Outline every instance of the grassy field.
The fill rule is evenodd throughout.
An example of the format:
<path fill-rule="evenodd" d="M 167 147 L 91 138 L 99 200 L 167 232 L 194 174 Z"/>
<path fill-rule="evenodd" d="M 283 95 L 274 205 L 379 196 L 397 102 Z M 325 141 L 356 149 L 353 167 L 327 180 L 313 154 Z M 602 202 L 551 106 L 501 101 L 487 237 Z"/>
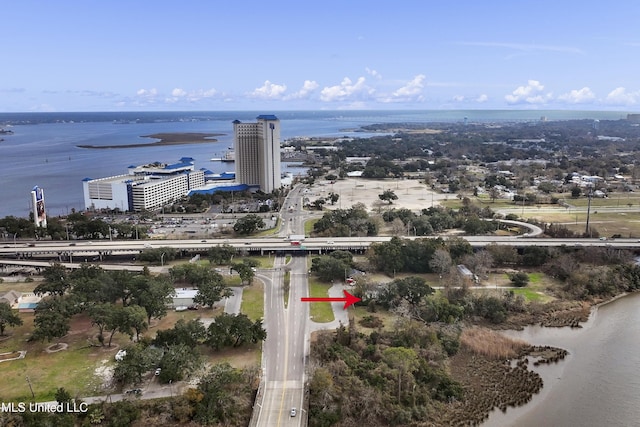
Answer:
<path fill-rule="evenodd" d="M 256 261 L 260 263 L 259 264 L 258 268 L 273 268 L 274 258 L 273 256 L 266 255 L 260 256 L 254 255 L 256 256 L 253 255 L 246 257 Z"/>
<path fill-rule="evenodd" d="M 371 328 L 363 326 L 360 322 L 362 319 L 368 316 L 372 316 L 381 320 L 382 324 L 381 329 L 387 331 L 393 330 L 394 324 L 398 316 L 393 314 L 386 310 L 380 309 L 374 313 L 368 311 L 367 307 L 359 306 L 353 306 L 353 308 L 349 308 L 350 312 L 355 316 L 356 325 L 358 331 L 367 334 L 379 329 L 377 328 Z"/>
<path fill-rule="evenodd" d="M 333 321 L 335 318 L 330 303 L 326 302 L 315 302 L 310 304 L 310 317 L 314 322 L 323 323 L 327 323 Z M 328 297 L 328 289 L 332 286 L 329 284 L 323 283 L 311 278 L 309 280 L 309 293 L 310 297 Z"/>
<path fill-rule="evenodd" d="M 118 349 L 131 343 L 129 336 L 118 333 L 114 335 L 111 347 L 93 346 L 89 343 L 96 343 L 97 328 L 91 326 L 91 320 L 85 315 L 81 314 L 71 318 L 71 331 L 58 342 L 68 345 L 65 349 L 48 353 L 47 348 L 57 343 L 27 342 L 33 328 L 33 313 L 19 313 L 24 325 L 16 328 L 8 328 L 6 337 L 0 340 L 0 353 L 24 350 L 28 351 L 24 359 L 9 361 L 0 363 L 0 399 L 4 401 L 32 399 L 26 379 L 28 375 L 36 400 L 53 400 L 57 388 L 63 387 L 74 396 L 91 396 L 105 393 L 102 385 L 105 380 L 100 374 L 114 364 L 114 356 Z M 202 316 L 210 317 L 219 314 L 223 309 L 217 308 L 212 310 L 176 312 L 171 310 L 161 320 L 153 319 L 151 326 L 143 335 L 153 338 L 157 330 L 171 328 L 178 319 L 190 320 Z"/>
<path fill-rule="evenodd" d="M 264 318 L 264 287 L 262 282 L 258 280 L 254 280 L 251 286 L 244 288 L 241 306 L 241 313 L 245 314 L 253 321 Z"/>
<path fill-rule="evenodd" d="M 68 335 L 58 341 L 67 345 L 66 349 L 54 352 L 47 352 L 48 348 L 57 343 L 28 342 L 27 340 L 33 329 L 33 313 L 20 313 L 23 323 L 21 327 L 8 329 L 9 338 L 0 342 L 0 353 L 23 350 L 28 351 L 24 359 L 9 361 L 0 363 L 0 398 L 4 400 L 24 400 L 32 398 L 26 378 L 29 377 L 36 400 L 52 400 L 57 388 L 63 387 L 69 391 L 72 396 L 79 395 L 85 396 L 99 394 L 103 379 L 96 375 L 96 369 L 104 359 L 111 362 L 118 347 L 129 342 L 129 338 L 118 333 L 114 337 L 112 347 L 91 347 L 88 340 L 97 334 L 97 329 L 92 327 L 89 319 L 82 315 L 76 316 L 72 319 L 72 329 Z"/>
<path fill-rule="evenodd" d="M 320 219 L 316 218 L 314 219 L 312 219 L 305 221 L 304 226 L 304 231 L 305 235 L 309 235 L 313 232 L 314 226 L 314 224 Z"/>
<path fill-rule="evenodd" d="M 498 199 L 492 201 L 486 196 L 472 197 L 472 201 L 488 207 L 495 211 L 510 212 L 521 218 L 534 219 L 541 222 L 561 224 L 573 231 L 580 233 L 585 231 L 587 215 L 586 211 L 589 201 L 588 197 L 572 198 L 566 193 L 553 195 L 570 206 L 566 207 L 556 204 L 537 204 L 529 206 L 522 206 L 508 200 Z M 590 222 L 591 228 L 597 230 L 601 236 L 609 236 L 620 233 L 623 237 L 640 238 L 640 210 L 636 209 L 626 212 L 620 212 L 619 209 L 627 209 L 640 206 L 640 193 L 612 193 L 608 198 L 591 198 Z M 458 209 L 461 205 L 461 201 L 455 197 L 451 197 L 446 201 L 440 202 L 445 206 Z"/>
<path fill-rule="evenodd" d="M 284 307 L 287 308 L 288 306 L 289 297 L 290 283 L 290 279 L 291 279 L 290 275 L 290 271 L 286 270 L 288 271 L 285 271 L 283 279 L 284 283 L 284 290 L 283 294 L 284 298 Z"/>

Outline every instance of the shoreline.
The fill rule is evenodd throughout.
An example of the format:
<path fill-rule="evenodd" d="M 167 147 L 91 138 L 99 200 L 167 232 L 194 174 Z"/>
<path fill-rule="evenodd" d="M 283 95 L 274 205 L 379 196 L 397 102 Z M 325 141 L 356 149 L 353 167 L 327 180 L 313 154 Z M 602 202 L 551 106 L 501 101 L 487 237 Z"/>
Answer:
<path fill-rule="evenodd" d="M 534 411 L 543 407 L 545 400 L 558 383 L 547 379 L 543 381 L 540 389 L 535 394 L 545 396 L 540 400 L 533 399 L 533 396 L 523 404 L 516 406 L 509 406 L 505 408 L 496 406 L 487 415 L 487 416 L 479 425 L 489 427 L 496 425 L 501 425 L 506 420 L 502 419 L 500 415 L 509 417 L 510 421 L 516 422 Z M 620 299 L 631 296 L 640 292 L 626 292 L 602 301 L 596 301 L 592 302 L 589 308 L 588 316 L 581 321 L 577 327 L 569 322 L 563 325 L 546 325 L 542 322 L 531 323 L 523 327 L 537 327 L 550 329 L 559 328 L 581 329 L 583 323 L 589 328 L 595 317 L 599 308 L 604 307 Z M 530 370 L 541 377 L 554 377 L 565 370 L 572 361 L 573 357 L 563 357 L 570 354 L 566 353 L 561 359 L 552 362 L 565 362 L 554 371 L 544 373 L 539 370 L 549 370 L 553 368 L 548 364 L 543 366 L 539 364 L 533 364 L 537 368 Z M 502 331 L 522 332 L 525 328 L 515 329 L 509 328 Z M 532 347 L 538 347 L 542 344 L 533 344 L 525 339 L 528 345 Z M 564 348 L 552 347 L 559 350 L 566 351 Z M 506 335 L 510 338 L 514 339 L 511 335 Z M 511 414 L 508 413 L 511 408 Z"/>
<path fill-rule="evenodd" d="M 159 133 L 139 136 L 142 138 L 146 138 L 159 139 L 159 141 L 147 143 L 139 143 L 116 145 L 101 145 L 81 144 L 75 146 L 79 148 L 94 149 L 106 149 L 129 148 L 134 148 L 160 146 L 196 144 L 210 143 L 219 141 L 214 137 L 226 135 L 221 133 Z"/>

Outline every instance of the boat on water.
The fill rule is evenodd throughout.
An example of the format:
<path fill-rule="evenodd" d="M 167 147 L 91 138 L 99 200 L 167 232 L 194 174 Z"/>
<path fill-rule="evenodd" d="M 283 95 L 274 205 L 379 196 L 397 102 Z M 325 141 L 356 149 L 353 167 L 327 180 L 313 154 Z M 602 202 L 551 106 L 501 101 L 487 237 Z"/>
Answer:
<path fill-rule="evenodd" d="M 210 159 L 210 161 L 232 162 L 235 162 L 235 152 L 230 149 L 224 153 L 221 157 L 215 157 Z"/>

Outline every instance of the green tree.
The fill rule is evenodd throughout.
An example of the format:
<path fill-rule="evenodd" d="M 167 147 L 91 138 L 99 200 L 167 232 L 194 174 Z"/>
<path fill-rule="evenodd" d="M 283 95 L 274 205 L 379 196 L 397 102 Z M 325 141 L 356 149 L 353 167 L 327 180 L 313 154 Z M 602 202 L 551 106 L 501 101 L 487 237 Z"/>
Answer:
<path fill-rule="evenodd" d="M 400 403 L 402 381 L 403 376 L 417 369 L 419 363 L 417 354 L 413 349 L 402 347 L 388 347 L 383 352 L 383 359 L 388 365 L 398 371 L 398 392 L 397 399 Z"/>
<path fill-rule="evenodd" d="M 103 303 L 91 306 L 90 306 L 88 310 L 88 314 L 92 321 L 92 325 L 97 326 L 99 331 L 98 338 L 99 342 L 104 346 L 104 337 L 103 333 L 106 327 L 111 324 L 113 316 L 116 311 L 114 305 L 109 303 Z"/>
<path fill-rule="evenodd" d="M 198 285 L 198 291 L 193 299 L 194 303 L 200 304 L 204 306 L 208 306 L 213 307 L 214 304 L 224 298 L 231 296 L 232 292 L 225 284 L 222 276 L 216 273 L 218 276 Z"/>
<path fill-rule="evenodd" d="M 172 296 L 176 293 L 172 284 L 166 277 L 160 276 L 148 276 L 140 275 L 134 277 L 131 283 L 131 303 L 143 307 L 148 317 L 146 323 L 150 323 L 152 318 L 161 318 L 165 316 L 167 312 L 167 305 L 172 302 Z"/>
<path fill-rule="evenodd" d="M 168 348 L 171 346 L 183 344 L 192 349 L 204 342 L 207 338 L 207 330 L 203 324 L 199 319 L 194 319 L 187 321 L 183 319 L 179 319 L 176 323 L 173 328 L 169 329 L 159 330 L 153 342 L 160 347 Z"/>
<path fill-rule="evenodd" d="M 0 302 L 0 336 L 4 336 L 5 331 L 7 326 L 13 327 L 22 325 L 23 323 L 22 319 L 18 315 L 14 313 L 9 304 L 5 302 Z"/>
<path fill-rule="evenodd" d="M 399 297 L 405 300 L 410 304 L 415 307 L 422 301 L 423 297 L 430 295 L 434 292 L 434 289 L 429 286 L 423 278 L 415 276 L 411 276 L 405 278 L 393 280 L 392 284 L 397 287 L 397 293 Z"/>
<path fill-rule="evenodd" d="M 317 274 L 318 278 L 323 281 L 341 280 L 345 278 L 346 270 L 351 268 L 350 266 L 338 258 L 326 255 L 324 255 L 319 257 L 313 258 L 312 262 L 311 271 Z"/>
<path fill-rule="evenodd" d="M 72 398 L 71 394 L 65 389 L 65 388 L 61 387 L 56 390 L 55 396 L 55 400 L 59 403 L 64 404 L 71 402 Z"/>
<path fill-rule="evenodd" d="M 253 323 L 245 314 L 231 315 L 223 312 L 209 327 L 207 344 L 215 350 L 230 346 L 237 347 L 247 342 L 256 343 L 266 339 L 266 332 L 262 326 L 262 322 L 260 319 Z"/>
<path fill-rule="evenodd" d="M 393 201 L 398 199 L 398 197 L 393 190 L 384 190 L 382 194 L 378 195 L 379 199 L 383 201 L 386 201 L 389 205 L 393 203 Z"/>
<path fill-rule="evenodd" d="M 577 186 L 573 186 L 571 190 L 571 197 L 574 198 L 578 198 L 581 196 L 582 192 L 581 188 Z"/>
<path fill-rule="evenodd" d="M 511 282 L 513 286 L 518 287 L 526 287 L 529 282 L 529 275 L 524 272 L 516 272 L 518 273 L 514 273 L 509 276 Z"/>
<path fill-rule="evenodd" d="M 159 264 L 165 264 L 175 259 L 177 255 L 176 249 L 171 247 L 161 247 L 159 248 L 155 248 L 145 249 L 140 253 L 139 258 L 142 261 L 154 263 Z"/>
<path fill-rule="evenodd" d="M 136 341 L 139 341 L 140 334 L 148 328 L 148 324 L 147 322 L 148 316 L 145 308 L 138 305 L 131 305 L 123 308 L 117 321 L 118 326 L 118 330 L 122 333 L 128 334 L 132 340 L 135 331 Z"/>
<path fill-rule="evenodd" d="M 62 305 L 56 304 L 39 309 L 42 304 L 41 302 L 35 312 L 34 323 L 34 330 L 30 340 L 38 341 L 40 340 L 49 342 L 57 338 L 61 338 L 67 334 L 70 328 L 69 317 L 62 307 Z"/>
<path fill-rule="evenodd" d="M 237 220 L 233 227 L 235 232 L 240 235 L 248 235 L 253 233 L 259 229 L 265 227 L 265 223 L 263 219 L 257 215 L 253 214 L 249 214 Z"/>
<path fill-rule="evenodd" d="M 243 262 L 235 263 L 231 265 L 231 270 L 236 271 L 239 275 L 243 284 L 251 284 L 255 275 L 252 267 L 243 260 Z"/>
<path fill-rule="evenodd" d="M 339 194 L 332 192 L 330 192 L 328 196 L 329 202 L 330 200 L 331 205 L 335 205 L 335 204 L 339 199 Z"/>
<path fill-rule="evenodd" d="M 241 411 L 238 399 L 239 396 L 237 384 L 242 380 L 242 372 L 232 367 L 227 363 L 212 366 L 208 374 L 203 377 L 198 385 L 198 397 L 195 401 L 195 409 L 194 420 L 204 425 L 232 425 L 231 420 L 235 419 Z"/>
<path fill-rule="evenodd" d="M 142 378 L 145 373 L 158 366 L 162 356 L 162 351 L 156 348 L 138 343 L 125 347 L 126 353 L 121 361 L 116 361 L 113 377 L 116 382 L 122 387 L 128 384 L 138 384 L 142 382 Z"/>
<path fill-rule="evenodd" d="M 33 290 L 36 295 L 42 295 L 46 294 L 62 296 L 71 286 L 71 282 L 69 279 L 66 267 L 59 263 L 53 263 L 51 266 L 47 267 L 43 270 L 42 275 L 44 280 Z"/>
<path fill-rule="evenodd" d="M 211 247 L 208 252 L 207 256 L 210 262 L 217 265 L 230 263 L 237 251 L 235 248 L 228 244 L 224 244 Z"/>
<path fill-rule="evenodd" d="M 191 376 L 195 372 L 202 367 L 202 358 L 200 354 L 191 347 L 185 344 L 176 344 L 168 346 L 165 350 L 159 363 L 161 370 L 159 377 L 159 382 L 166 383 L 180 381 Z"/>
<path fill-rule="evenodd" d="M 370 247 L 368 254 L 369 261 L 379 269 L 390 275 L 402 271 L 405 264 L 405 258 L 403 252 L 403 240 L 393 236 L 389 242 L 379 243 L 373 243 Z"/>

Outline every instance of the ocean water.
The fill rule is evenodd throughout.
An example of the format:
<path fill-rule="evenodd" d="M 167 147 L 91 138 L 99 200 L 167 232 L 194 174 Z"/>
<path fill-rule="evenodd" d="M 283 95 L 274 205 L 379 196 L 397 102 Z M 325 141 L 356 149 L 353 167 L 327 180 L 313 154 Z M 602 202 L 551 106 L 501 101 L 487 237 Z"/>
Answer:
<path fill-rule="evenodd" d="M 0 142 L 0 217 L 11 215 L 27 217 L 30 210 L 30 191 L 36 185 L 44 188 L 48 215 L 66 215 L 72 209 L 83 210 L 82 182 L 83 178 L 97 178 L 127 173 L 127 167 L 156 161 L 171 163 L 182 157 L 194 157 L 196 168 L 206 168 L 215 172 L 232 171 L 233 164 L 209 161 L 213 157 L 219 157 L 232 143 L 232 120 L 254 121 L 257 116 L 266 112 L 233 111 L 229 112 L 136 112 L 0 113 L 0 127 L 12 130 L 13 134 L 0 136 L 4 141 Z M 353 131 L 364 125 L 391 122 L 445 122 L 462 121 L 466 118 L 471 122 L 537 121 L 544 116 L 551 120 L 580 119 L 618 119 L 627 117 L 625 112 L 543 111 L 525 111 L 462 110 L 458 111 L 283 111 L 275 113 L 281 121 L 281 135 L 283 139 L 299 136 L 345 136 L 366 137 L 371 134 Z M 224 134 L 209 144 L 196 144 L 155 147 L 119 148 L 101 150 L 80 148 L 76 145 L 122 145 L 153 141 L 141 136 L 163 132 L 203 132 Z M 283 170 L 291 171 L 283 162 Z"/>

